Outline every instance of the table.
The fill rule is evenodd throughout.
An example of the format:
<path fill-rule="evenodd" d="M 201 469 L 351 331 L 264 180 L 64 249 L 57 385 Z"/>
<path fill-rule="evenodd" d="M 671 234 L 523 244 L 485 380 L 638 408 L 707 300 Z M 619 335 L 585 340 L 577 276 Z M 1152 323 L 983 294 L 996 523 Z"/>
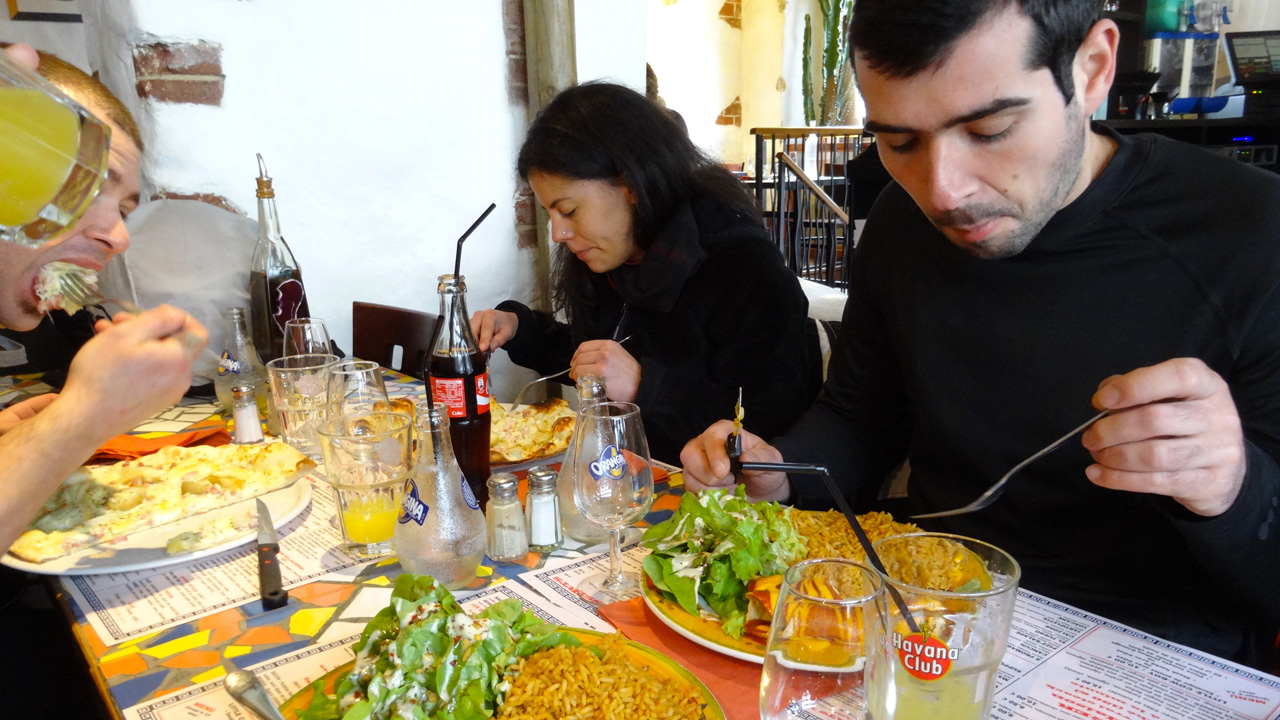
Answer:
<path fill-rule="evenodd" d="M 350 659 L 350 641 L 364 626 L 359 620 L 379 610 L 400 567 L 393 559 L 349 567 L 291 588 L 288 606 L 264 613 L 256 597 L 119 642 L 107 641 L 90 617 L 102 610 L 82 601 L 85 579 L 65 576 L 51 581 L 106 703 L 116 717 L 132 720 L 172 720 L 179 717 L 246 717 L 231 709 L 219 683 L 230 665 L 255 668 L 265 676 L 268 689 L 280 701 L 320 674 Z M 1280 680 L 1157 639 L 1022 590 L 1013 635 L 1000 672 L 995 718 L 1185 718 L 1268 720 L 1280 719 Z M 604 614 L 630 637 L 667 651 L 712 685 L 716 675 L 727 675 L 732 691 L 721 690 L 717 696 L 731 717 L 751 717 L 758 666 L 712 654 L 667 631 L 639 604 L 629 607 L 609 606 Z M 579 548 L 559 549 L 552 557 L 531 553 L 521 564 L 496 564 L 486 559 L 470 589 L 482 591 L 462 602 L 487 603 L 505 596 L 532 602 L 549 602 L 527 586 L 531 571 L 584 555 Z M 642 526 L 668 518 L 685 490 L 679 472 L 657 484 L 654 505 Z M 601 618 L 584 612 L 565 591 L 561 616 L 606 629 Z M 419 381 L 392 377 L 391 394 L 414 393 Z M 139 586 L 155 579 L 144 571 L 119 578 Z M 314 505 L 332 502 L 318 484 Z M 207 561 L 219 568 L 235 559 Z M 139 594 L 171 592 L 162 586 Z"/>

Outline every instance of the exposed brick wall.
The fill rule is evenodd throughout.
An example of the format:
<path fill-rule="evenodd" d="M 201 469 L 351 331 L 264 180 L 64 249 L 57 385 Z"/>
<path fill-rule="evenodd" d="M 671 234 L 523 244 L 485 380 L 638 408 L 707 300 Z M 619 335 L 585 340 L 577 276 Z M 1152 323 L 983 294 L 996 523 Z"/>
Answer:
<path fill-rule="evenodd" d="M 739 95 L 732 101 L 716 119 L 716 125 L 732 125 L 740 127 L 742 122 L 742 116 L 741 99 Z"/>
<path fill-rule="evenodd" d="M 150 197 L 152 201 L 164 199 L 191 200 L 200 201 L 242 216 L 248 217 L 247 213 L 223 196 L 209 193 L 181 193 L 166 189 L 162 189 Z"/>
<path fill-rule="evenodd" d="M 162 102 L 185 103 L 220 106 L 225 84 L 221 66 L 221 46 L 202 41 L 191 43 L 155 43 L 134 45 L 133 54 L 138 96 Z"/>
<path fill-rule="evenodd" d="M 741 0 L 726 0 L 719 11 L 719 17 L 733 28 L 741 30 L 742 26 L 742 15 Z"/>
<path fill-rule="evenodd" d="M 527 107 L 529 100 L 523 0 L 503 0 L 503 17 L 507 64 L 507 84 L 509 100 L 512 104 Z"/>

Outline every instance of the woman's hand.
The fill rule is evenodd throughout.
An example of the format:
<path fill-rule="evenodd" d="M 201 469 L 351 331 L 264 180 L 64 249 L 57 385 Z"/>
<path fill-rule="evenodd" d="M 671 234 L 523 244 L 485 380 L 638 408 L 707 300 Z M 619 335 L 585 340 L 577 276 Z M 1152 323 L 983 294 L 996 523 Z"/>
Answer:
<path fill-rule="evenodd" d="M 476 337 L 480 351 L 486 352 L 499 348 L 511 339 L 515 335 L 518 328 L 518 316 L 514 313 L 489 309 L 474 313 L 470 321 L 473 333 Z"/>
<path fill-rule="evenodd" d="M 623 402 L 633 402 L 637 396 L 641 373 L 641 364 L 617 342 L 610 340 L 593 340 L 581 344 L 577 349 L 571 361 L 570 378 L 575 380 L 584 376 L 595 376 L 604 378 L 608 397 L 612 400 Z"/>

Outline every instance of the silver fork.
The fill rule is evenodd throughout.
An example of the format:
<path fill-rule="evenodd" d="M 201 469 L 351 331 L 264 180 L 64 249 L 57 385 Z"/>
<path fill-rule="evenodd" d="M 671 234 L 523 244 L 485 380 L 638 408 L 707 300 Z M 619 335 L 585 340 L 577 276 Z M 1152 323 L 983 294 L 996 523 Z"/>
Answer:
<path fill-rule="evenodd" d="M 1092 418 L 1041 450 L 1016 465 L 980 496 L 972 502 L 962 507 L 945 511 L 913 515 L 911 519 L 920 519 L 952 516 L 970 513 L 986 508 L 998 499 L 1002 494 L 1010 478 L 1020 470 L 1029 464 L 1059 447 L 1072 437 L 1084 431 L 1096 422 L 1109 414 L 1110 410 L 1104 410 Z"/>
<path fill-rule="evenodd" d="M 131 301 L 120 299 L 107 299 L 97 289 L 93 287 L 79 274 L 71 273 L 63 276 L 63 281 L 60 288 L 62 294 L 73 302 L 84 307 L 112 304 L 124 311 L 135 315 L 146 312 Z M 179 341 L 184 347 L 193 348 L 200 342 L 184 329 L 171 336 Z"/>
<path fill-rule="evenodd" d="M 571 371 L 573 368 L 566 368 L 565 370 L 546 376 L 535 379 L 524 386 L 517 395 L 514 401 L 511 405 L 511 409 L 514 410 L 519 406 L 520 402 L 528 390 L 533 386 L 538 383 L 561 376 Z M 630 335 L 616 342 L 620 344 L 624 343 L 633 336 Z"/>

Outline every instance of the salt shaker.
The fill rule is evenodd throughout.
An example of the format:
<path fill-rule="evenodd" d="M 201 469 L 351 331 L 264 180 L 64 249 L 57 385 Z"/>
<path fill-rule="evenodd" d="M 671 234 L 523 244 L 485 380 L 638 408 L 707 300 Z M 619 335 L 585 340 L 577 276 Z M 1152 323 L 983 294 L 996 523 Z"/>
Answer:
<path fill-rule="evenodd" d="M 528 530 L 528 545 L 530 550 L 541 553 L 549 553 L 560 547 L 563 543 L 557 486 L 557 472 L 546 466 L 536 466 L 528 471 L 528 491 L 525 508 Z"/>
<path fill-rule="evenodd" d="M 489 499 L 485 513 L 487 525 L 487 553 L 494 562 L 513 562 L 524 558 L 529 549 L 526 535 L 525 520 L 518 494 L 518 479 L 510 473 L 494 473 L 488 479 Z"/>
<path fill-rule="evenodd" d="M 233 396 L 234 444 L 253 444 L 261 442 L 264 438 L 260 421 L 254 386 L 238 385 L 232 389 Z"/>

